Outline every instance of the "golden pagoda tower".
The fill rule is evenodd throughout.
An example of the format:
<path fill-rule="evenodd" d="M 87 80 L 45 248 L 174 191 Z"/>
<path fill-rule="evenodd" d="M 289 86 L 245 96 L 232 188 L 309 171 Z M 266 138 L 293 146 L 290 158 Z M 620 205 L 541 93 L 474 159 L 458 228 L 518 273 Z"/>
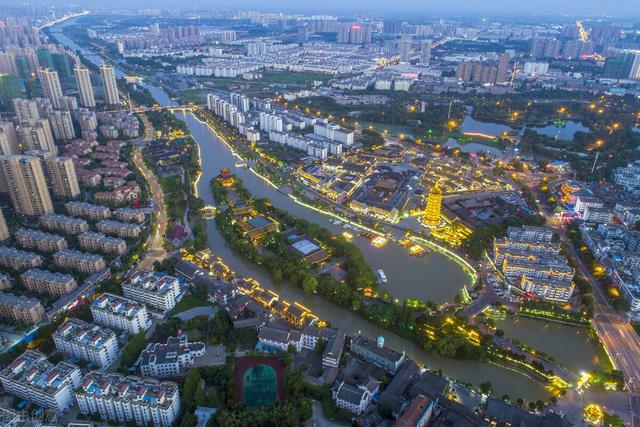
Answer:
<path fill-rule="evenodd" d="M 434 185 L 431 189 L 428 196 L 427 201 L 424 217 L 424 223 L 428 226 L 433 227 L 437 226 L 440 222 L 441 209 L 442 199 L 442 192 L 439 187 L 438 181 L 436 181 Z"/>

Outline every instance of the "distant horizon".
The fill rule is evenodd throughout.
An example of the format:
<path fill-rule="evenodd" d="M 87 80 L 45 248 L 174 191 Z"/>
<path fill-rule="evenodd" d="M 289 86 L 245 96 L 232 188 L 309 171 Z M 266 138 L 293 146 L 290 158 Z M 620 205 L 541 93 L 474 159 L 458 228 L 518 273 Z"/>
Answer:
<path fill-rule="evenodd" d="M 334 13 L 347 13 L 357 15 L 364 15 L 384 12 L 392 16 L 401 16 L 407 14 L 424 13 L 444 15 L 448 14 L 457 15 L 474 16 L 478 18 L 493 16 L 552 16 L 558 18 L 566 14 L 567 18 L 584 17 L 605 17 L 633 19 L 640 16 L 640 0 L 613 0 L 607 3 L 600 0 L 567 0 L 560 2 L 553 0 L 539 0 L 535 2 L 516 3 L 506 0 L 491 0 L 484 2 L 476 0 L 450 0 L 446 2 L 427 2 L 416 0 L 402 0 L 391 2 L 384 0 L 354 0 L 348 1 L 326 0 L 318 4 L 303 3 L 298 0 L 274 0 L 270 1 L 248 0 L 235 1 L 227 0 L 157 0 L 151 4 L 143 0 L 111 0 L 107 8 L 102 0 L 85 0 L 66 4 L 70 6 L 83 6 L 106 10 L 118 7 L 134 9 L 178 8 L 182 10 L 214 10 L 218 8 L 275 12 Z M 0 0 L 0 6 L 65 6 L 61 2 L 54 0 L 34 0 L 22 4 L 12 0 Z"/>

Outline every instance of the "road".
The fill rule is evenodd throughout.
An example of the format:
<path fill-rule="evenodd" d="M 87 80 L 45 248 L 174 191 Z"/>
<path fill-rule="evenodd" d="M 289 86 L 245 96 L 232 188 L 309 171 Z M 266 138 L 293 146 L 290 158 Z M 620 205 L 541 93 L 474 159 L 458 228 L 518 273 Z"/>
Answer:
<path fill-rule="evenodd" d="M 135 145 L 132 152 L 132 160 L 135 166 L 147 181 L 151 197 L 154 203 L 156 219 L 156 227 L 149 238 L 147 250 L 143 259 L 139 262 L 138 266 L 143 269 L 152 271 L 154 262 L 164 260 L 167 255 L 164 245 L 164 236 L 166 235 L 167 221 L 167 216 L 163 191 L 155 175 L 144 162 L 139 148 Z M 152 126 L 144 113 L 140 115 L 145 130 L 143 140 L 148 142 L 152 140 L 154 131 Z"/>
<path fill-rule="evenodd" d="M 573 260 L 579 271 L 588 281 L 592 289 L 594 300 L 594 310 L 593 325 L 615 368 L 623 372 L 629 397 L 628 411 L 631 426 L 640 426 L 640 338 L 630 323 L 623 315 L 617 314 L 609 302 L 605 292 L 590 270 L 584 263 L 571 242 L 566 235 L 566 230 L 553 219 L 553 215 L 549 207 L 545 206 L 540 208 L 547 220 L 559 237 L 567 256 Z"/>

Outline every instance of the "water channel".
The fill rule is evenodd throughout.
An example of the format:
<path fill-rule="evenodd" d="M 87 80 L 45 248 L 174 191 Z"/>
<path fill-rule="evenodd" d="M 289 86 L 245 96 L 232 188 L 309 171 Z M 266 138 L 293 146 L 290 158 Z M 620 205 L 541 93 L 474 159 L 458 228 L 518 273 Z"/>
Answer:
<path fill-rule="evenodd" d="M 424 351 L 418 346 L 361 319 L 348 310 L 336 306 L 318 296 L 304 294 L 301 289 L 285 284 L 276 286 L 266 273 L 254 265 L 245 261 L 230 249 L 213 221 L 207 221 L 210 248 L 240 275 L 256 278 L 263 287 L 273 290 L 289 301 L 296 301 L 310 308 L 317 315 L 350 334 L 361 333 L 371 336 L 385 335 L 385 344 L 397 350 L 405 352 L 417 361 L 452 378 L 475 384 L 488 380 L 492 383 L 496 395 L 508 394 L 512 397 L 521 397 L 527 400 L 545 399 L 550 395 L 544 386 L 514 371 L 489 364 L 445 359 Z M 431 299 L 437 302 L 451 301 L 453 297 L 468 280 L 467 276 L 457 264 L 436 252 L 422 258 L 412 258 L 400 246 L 391 243 L 381 248 L 375 248 L 365 239 L 357 238 L 353 241 L 363 252 L 366 259 L 374 269 L 383 268 L 389 280 L 387 288 L 395 298 L 406 298 Z M 289 197 L 274 189 L 249 170 L 235 165 L 237 160 L 225 144 L 220 141 L 212 130 L 190 113 L 175 113 L 187 124 L 200 150 L 203 174 L 198 183 L 198 194 L 208 204 L 214 204 L 208 182 L 219 173 L 220 169 L 227 167 L 243 180 L 246 187 L 257 196 L 270 198 L 274 205 L 325 227 L 336 233 L 343 232 L 342 228 L 332 225 L 328 218 L 297 204 Z M 506 333 L 534 347 L 545 339 L 549 331 L 514 321 L 514 329 Z M 584 347 L 567 347 L 562 340 L 563 334 L 575 334 L 575 328 L 558 325 L 559 348 L 563 350 L 554 352 L 541 347 L 560 361 L 565 357 L 569 360 L 584 352 Z M 61 32 L 62 28 L 73 23 L 73 19 L 55 27 L 51 33 L 62 43 L 73 51 L 81 51 L 83 56 L 97 65 L 102 62 L 102 58 L 94 53 L 82 48 Z M 176 105 L 166 93 L 156 86 L 143 81 L 142 86 L 148 89 L 160 105 Z M 116 68 L 117 76 L 127 74 Z M 503 330 L 507 331 L 507 325 L 502 325 Z"/>

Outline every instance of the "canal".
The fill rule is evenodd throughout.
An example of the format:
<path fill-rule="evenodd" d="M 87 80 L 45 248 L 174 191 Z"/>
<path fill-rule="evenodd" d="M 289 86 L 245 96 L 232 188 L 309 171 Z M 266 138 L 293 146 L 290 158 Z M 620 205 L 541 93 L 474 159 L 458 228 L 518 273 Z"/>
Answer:
<path fill-rule="evenodd" d="M 523 397 L 530 400 L 548 397 L 547 389 L 520 374 L 493 365 L 445 359 L 423 351 L 419 346 L 388 332 L 342 308 L 338 307 L 318 296 L 305 294 L 301 289 L 285 284 L 275 285 L 264 271 L 245 261 L 232 251 L 215 225 L 215 221 L 208 221 L 209 245 L 229 266 L 239 274 L 257 279 L 263 287 L 273 290 L 285 299 L 298 302 L 309 308 L 319 317 L 330 321 L 334 327 L 342 328 L 349 334 L 362 333 L 371 336 L 384 335 L 386 344 L 399 351 L 404 351 L 417 361 L 434 370 L 441 370 L 446 375 L 458 380 L 475 384 L 489 380 L 497 393 Z M 219 140 L 209 127 L 190 113 L 176 113 L 187 125 L 200 149 L 203 173 L 198 183 L 199 196 L 208 204 L 214 203 L 209 187 L 209 181 L 218 174 L 221 168 L 227 167 L 243 180 L 244 184 L 254 195 L 270 198 L 274 205 L 326 227 L 335 232 L 342 232 L 341 228 L 332 225 L 327 218 L 295 203 L 292 199 L 276 190 L 250 171 L 241 167 L 235 167 L 237 160 L 225 144 Z M 368 262 L 373 262 L 369 257 L 375 256 L 374 261 L 387 270 L 394 271 L 390 266 L 395 262 L 403 262 L 406 268 L 418 270 L 400 270 L 404 276 L 421 283 L 430 282 L 430 277 L 440 277 L 443 282 L 433 284 L 436 288 L 449 286 L 447 276 L 431 270 L 439 266 L 428 263 L 436 254 L 420 259 L 412 258 L 398 246 L 389 244 L 381 249 L 373 248 L 365 239 L 358 239 L 353 242 L 363 249 Z M 464 283 L 465 274 L 452 269 L 448 272 L 461 275 L 459 279 Z M 407 284 L 407 289 L 416 284 Z M 445 258 L 447 263 L 454 264 Z"/>
<path fill-rule="evenodd" d="M 240 275 L 257 279 L 263 287 L 274 290 L 285 299 L 298 302 L 308 307 L 319 317 L 330 321 L 334 327 L 340 328 L 349 334 L 361 333 L 374 337 L 383 334 L 387 345 L 399 351 L 403 351 L 420 363 L 431 369 L 440 371 L 451 378 L 477 385 L 484 381 L 491 381 L 496 395 L 508 394 L 513 398 L 521 397 L 528 401 L 549 398 L 549 393 L 544 386 L 514 371 L 489 364 L 445 359 L 425 351 L 413 343 L 386 331 L 356 316 L 348 310 L 338 307 L 315 295 L 307 295 L 298 288 L 287 284 L 275 285 L 266 273 L 254 265 L 245 261 L 230 249 L 213 221 L 207 221 L 210 248 Z M 450 301 L 468 281 L 467 276 L 458 265 L 438 253 L 432 253 L 423 258 L 412 258 L 400 246 L 390 243 L 381 248 L 374 248 L 366 239 L 358 238 L 353 241 L 363 252 L 366 259 L 374 269 L 383 268 L 389 280 L 387 288 L 395 298 L 414 298 L 439 302 Z M 343 229 L 334 225 L 324 216 L 295 203 L 291 198 L 274 189 L 250 171 L 244 168 L 235 166 L 237 160 L 225 144 L 220 141 L 208 126 L 189 113 L 176 113 L 187 124 L 200 150 L 203 174 L 198 183 L 198 193 L 207 204 L 214 204 L 208 182 L 219 173 L 220 169 L 226 167 L 242 178 L 246 187 L 257 196 L 270 198 L 275 205 L 327 228 L 336 233 L 341 233 Z M 52 32 L 55 38 L 73 51 L 81 51 L 83 56 L 97 65 L 103 60 L 93 52 L 82 48 L 62 33 L 62 27 L 73 24 L 73 19 L 55 27 Z M 175 105 L 166 92 L 152 84 L 143 81 L 142 86 L 148 89 L 160 105 Z M 570 358 L 579 350 L 560 345 Z M 542 340 L 545 332 L 534 328 L 529 338 L 534 338 L 539 332 Z M 122 70 L 117 69 L 118 76 L 126 75 Z M 523 341 L 534 347 L 524 336 Z"/>

